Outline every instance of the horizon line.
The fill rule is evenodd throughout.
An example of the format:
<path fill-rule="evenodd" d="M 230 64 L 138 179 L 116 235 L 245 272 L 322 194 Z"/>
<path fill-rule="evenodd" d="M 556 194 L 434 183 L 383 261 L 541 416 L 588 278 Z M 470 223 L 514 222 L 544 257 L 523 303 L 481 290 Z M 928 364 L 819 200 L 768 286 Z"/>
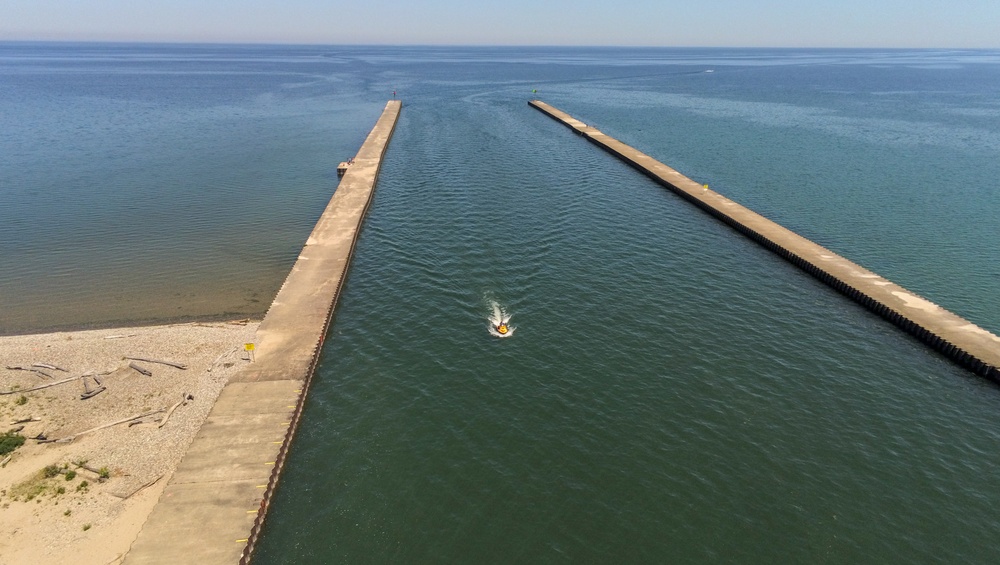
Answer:
<path fill-rule="evenodd" d="M 456 43 L 393 43 L 371 42 L 344 43 L 269 41 L 265 40 L 251 41 L 200 40 L 150 40 L 101 39 L 0 39 L 0 44 L 11 43 L 84 44 L 178 45 L 252 46 L 323 47 L 367 47 L 488 48 L 511 48 L 628 49 L 742 49 L 801 50 L 805 49 L 826 50 L 940 50 L 963 51 L 999 51 L 999 47 L 920 46 L 834 46 L 812 45 L 808 46 L 768 45 L 763 46 L 747 45 L 655 45 L 625 44 L 538 44 L 526 43 L 522 44 Z"/>

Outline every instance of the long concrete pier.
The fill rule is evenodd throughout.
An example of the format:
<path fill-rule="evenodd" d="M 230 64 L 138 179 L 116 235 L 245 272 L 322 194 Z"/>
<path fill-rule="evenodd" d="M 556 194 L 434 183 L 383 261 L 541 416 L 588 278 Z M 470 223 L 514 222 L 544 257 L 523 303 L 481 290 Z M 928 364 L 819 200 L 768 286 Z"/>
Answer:
<path fill-rule="evenodd" d="M 202 564 L 248 563 L 294 436 L 309 386 L 364 217 L 371 201 L 383 157 L 401 109 L 401 101 L 390 100 L 339 185 L 257 331 L 253 352 L 255 360 L 228 382 L 123 561 L 129 565 L 197 563 Z"/>
<path fill-rule="evenodd" d="M 690 179 L 662 163 L 543 102 L 535 100 L 529 104 L 625 162 L 693 204 L 842 293 L 850 297 L 967 369 L 1000 384 L 1000 338 L 986 330 L 791 231 Z"/>

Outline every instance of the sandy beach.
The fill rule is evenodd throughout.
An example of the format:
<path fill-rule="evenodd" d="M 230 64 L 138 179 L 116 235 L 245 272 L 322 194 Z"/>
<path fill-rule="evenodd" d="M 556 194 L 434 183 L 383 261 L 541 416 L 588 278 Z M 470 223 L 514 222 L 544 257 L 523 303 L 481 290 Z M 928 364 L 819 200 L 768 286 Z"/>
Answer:
<path fill-rule="evenodd" d="M 244 344 L 253 342 L 258 322 L 245 321 L 197 323 L 0 337 L 0 433 L 15 430 L 27 440 L 9 455 L 0 455 L 0 565 L 75 563 L 112 564 L 121 562 L 173 472 L 229 378 L 250 361 Z"/>

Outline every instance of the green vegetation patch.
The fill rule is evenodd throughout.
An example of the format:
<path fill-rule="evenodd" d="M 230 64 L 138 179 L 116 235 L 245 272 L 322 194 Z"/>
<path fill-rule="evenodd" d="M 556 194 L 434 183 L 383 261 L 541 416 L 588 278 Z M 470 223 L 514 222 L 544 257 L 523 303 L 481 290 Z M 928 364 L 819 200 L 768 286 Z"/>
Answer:
<path fill-rule="evenodd" d="M 41 470 L 32 477 L 11 487 L 9 494 L 14 501 L 21 500 L 30 501 L 46 493 L 49 489 L 50 484 L 48 479 L 50 478 L 47 474 L 47 468 Z"/>
<path fill-rule="evenodd" d="M 19 434 L 12 432 L 6 432 L 0 435 L 0 456 L 8 454 L 24 444 L 25 440 L 25 437 Z"/>
<path fill-rule="evenodd" d="M 70 481 L 77 476 L 76 472 L 67 470 L 68 465 L 64 464 L 62 466 L 56 465 L 49 465 L 41 469 L 30 478 L 10 488 L 8 494 L 15 501 L 30 501 L 37 498 L 40 503 L 42 495 L 48 495 L 54 498 L 67 493 L 66 481 Z M 76 492 L 86 493 L 89 486 L 86 480 L 76 486 Z"/>

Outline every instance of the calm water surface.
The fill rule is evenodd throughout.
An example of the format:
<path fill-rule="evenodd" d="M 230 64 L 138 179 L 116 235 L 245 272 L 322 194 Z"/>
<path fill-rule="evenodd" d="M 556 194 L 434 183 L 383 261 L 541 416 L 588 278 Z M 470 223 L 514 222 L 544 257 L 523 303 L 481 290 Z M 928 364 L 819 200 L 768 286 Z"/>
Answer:
<path fill-rule="evenodd" d="M 818 242 L 992 330 L 1000 332 L 1000 190 L 1000 56 L 997 52 L 102 46 L 3 45 L 0 52 L 2 131 L 0 158 L 0 302 L 4 331 L 30 331 L 52 326 L 208 315 L 260 315 L 336 184 L 334 166 L 358 147 L 394 88 L 405 102 L 307 405 L 306 414 L 256 558 L 257 563 L 721 563 L 996 562 L 1000 521 L 1000 393 L 764 250 L 752 244 L 527 106 L 528 98 L 541 98 Z M 494 301 L 513 313 L 514 337 L 489 337 L 485 322 Z"/>

